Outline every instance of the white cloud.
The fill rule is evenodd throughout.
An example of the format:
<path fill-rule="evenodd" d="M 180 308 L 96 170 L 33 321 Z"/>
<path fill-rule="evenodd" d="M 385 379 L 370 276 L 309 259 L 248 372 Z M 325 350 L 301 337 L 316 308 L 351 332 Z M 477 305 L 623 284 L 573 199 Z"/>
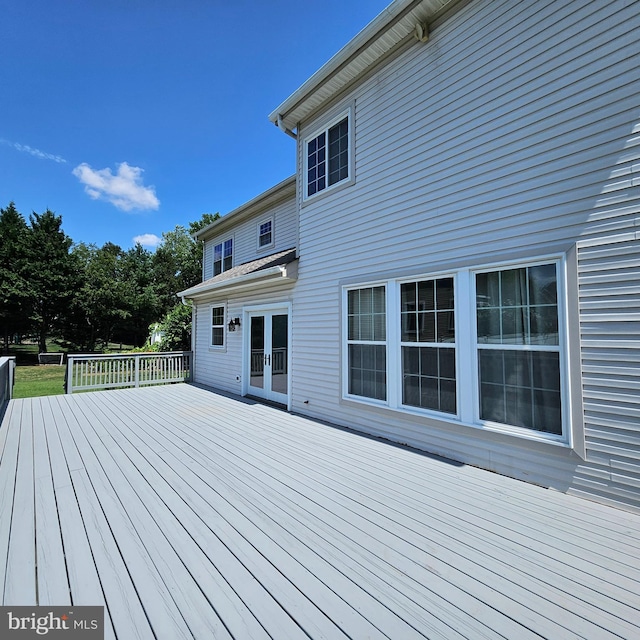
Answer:
<path fill-rule="evenodd" d="M 160 204 L 153 186 L 147 187 L 142 184 L 142 177 L 143 169 L 122 162 L 118 166 L 115 176 L 109 168 L 95 170 L 86 163 L 79 164 L 72 172 L 85 186 L 85 192 L 93 199 L 101 199 L 109 201 L 118 208 L 125 211 L 130 211 L 134 209 L 145 210 L 150 209 L 157 210 Z"/>
<path fill-rule="evenodd" d="M 44 152 L 36 148 L 33 148 L 27 145 L 23 145 L 19 143 L 15 143 L 4 139 L 0 139 L 0 143 L 7 145 L 21 152 L 29 154 L 37 158 L 49 160 L 59 163 L 66 163 L 67 161 L 60 156 Z"/>
<path fill-rule="evenodd" d="M 154 234 L 150 233 L 146 233 L 137 236 L 133 238 L 134 245 L 139 243 L 143 246 L 148 247 L 156 247 L 162 242 L 162 238 L 161 238 Z"/>

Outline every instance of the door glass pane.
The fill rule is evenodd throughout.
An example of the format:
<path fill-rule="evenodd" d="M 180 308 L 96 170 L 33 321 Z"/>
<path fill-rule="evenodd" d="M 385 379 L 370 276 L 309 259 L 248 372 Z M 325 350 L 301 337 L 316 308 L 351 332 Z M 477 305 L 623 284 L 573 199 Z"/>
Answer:
<path fill-rule="evenodd" d="M 250 381 L 250 386 L 260 388 L 264 388 L 264 332 L 265 316 L 256 316 L 251 318 L 250 336 L 251 344 Z"/>
<path fill-rule="evenodd" d="M 288 355 L 288 315 L 272 315 L 272 337 L 271 372 L 271 390 L 277 393 L 286 394 L 288 390 L 288 373 L 287 369 Z"/>

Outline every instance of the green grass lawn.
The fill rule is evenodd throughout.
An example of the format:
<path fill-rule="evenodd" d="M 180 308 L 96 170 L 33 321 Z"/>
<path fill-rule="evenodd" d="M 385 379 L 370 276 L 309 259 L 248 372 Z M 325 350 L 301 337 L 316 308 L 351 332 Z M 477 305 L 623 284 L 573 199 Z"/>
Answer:
<path fill-rule="evenodd" d="M 13 398 L 21 398 L 62 394 L 64 393 L 65 366 L 47 365 L 36 365 L 34 366 L 22 365 L 15 368 L 15 379 L 13 391 Z"/>
<path fill-rule="evenodd" d="M 16 363 L 14 387 L 12 397 L 21 398 L 52 395 L 63 394 L 66 366 L 50 365 L 38 365 L 38 345 L 29 343 L 18 345 L 10 345 L 9 355 L 16 355 Z M 113 344 L 109 344 L 110 350 L 116 352 L 130 350 L 134 347 L 127 345 Z M 49 353 L 58 352 L 63 350 L 55 341 L 48 341 L 47 347 Z"/>

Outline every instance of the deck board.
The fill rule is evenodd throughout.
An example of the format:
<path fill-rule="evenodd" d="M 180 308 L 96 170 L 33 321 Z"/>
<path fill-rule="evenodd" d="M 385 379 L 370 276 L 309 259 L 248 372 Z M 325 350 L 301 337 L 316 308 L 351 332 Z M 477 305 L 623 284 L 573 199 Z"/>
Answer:
<path fill-rule="evenodd" d="M 50 460 L 59 462 L 51 466 L 52 476 L 61 534 L 64 548 L 72 551 L 64 555 L 69 585 L 69 595 L 72 603 L 79 606 L 94 605 L 105 605 L 104 593 L 85 527 L 70 473 L 69 461 L 76 459 L 69 455 L 73 447 L 69 441 L 64 448 L 58 428 L 58 424 L 65 426 L 66 422 L 61 413 L 54 413 L 54 407 L 58 407 L 55 399 L 41 401 L 46 427 L 47 444 L 49 448 Z M 105 614 L 105 640 L 111 640 L 116 637 L 111 618 L 111 611 L 106 607 Z M 60 593 L 55 599 L 54 604 L 67 602 Z"/>
<path fill-rule="evenodd" d="M 308 521 L 313 521 L 320 524 L 334 521 L 334 532 L 340 536 L 337 546 L 330 547 L 327 539 L 320 539 L 317 548 L 322 549 L 324 554 L 338 551 L 347 539 L 340 531 L 352 530 L 351 541 L 353 547 L 371 555 L 369 548 L 375 545 L 380 554 L 391 555 L 393 551 L 388 539 L 380 543 L 367 533 L 369 522 L 365 519 L 361 520 L 359 528 L 350 524 L 349 520 L 357 516 L 354 511 L 348 512 L 334 504 L 332 510 L 321 504 L 327 503 L 318 494 L 312 495 L 300 490 L 294 491 L 287 486 L 301 480 L 298 473 L 293 478 L 286 478 L 277 472 L 277 468 L 270 467 L 267 457 L 261 454 L 255 454 L 260 463 L 258 469 L 253 468 L 236 455 L 213 458 L 204 458 L 200 451 L 206 449 L 207 439 L 200 437 L 190 455 L 193 459 L 201 461 L 201 470 L 227 468 L 235 470 L 234 482 L 243 489 L 239 499 L 259 505 L 263 513 L 269 504 L 277 510 L 279 503 L 293 506 L 299 516 L 284 522 L 282 509 L 274 515 L 263 518 L 262 526 L 267 532 L 280 524 L 283 528 L 280 535 L 287 537 L 287 531 L 293 531 L 298 538 L 309 531 Z M 391 591 L 388 576 L 384 591 L 376 593 L 371 584 L 366 586 L 380 598 L 400 598 L 409 587 L 406 580 L 401 590 Z M 387 574 L 405 577 L 409 575 L 411 563 L 405 562 L 404 566 L 398 568 L 387 565 Z M 470 605 L 475 604 L 474 600 L 458 590 L 454 594 L 462 603 Z M 320 514 L 302 511 L 297 505 L 305 500 L 307 505 L 312 504 L 315 511 L 322 509 Z M 241 443 L 232 443 L 226 448 L 235 452 L 246 450 Z M 350 584 L 343 597 L 354 599 L 353 588 Z M 415 615 L 421 608 L 414 603 L 408 617 Z M 434 608 L 441 606 L 443 602 L 434 601 Z M 345 560 L 343 556 L 335 565 L 340 566 Z M 425 627 L 426 622 L 423 618 L 420 622 L 421 629 Z M 421 586 L 419 582 L 413 581 L 414 588 Z M 474 629 L 478 634 L 478 624 L 474 622 Z M 290 544 L 299 543 L 299 540 L 289 540 Z M 266 487 L 271 487 L 272 491 L 267 495 Z M 182 437 L 188 439 L 190 434 L 183 433 Z M 217 433 L 218 438 L 225 438 L 223 434 Z M 446 590 L 449 585 L 443 584 L 441 588 Z M 307 519 L 304 529 L 300 524 Z M 333 512 L 340 513 L 341 517 L 336 517 Z M 245 478 L 252 478 L 252 482 L 247 482 Z M 216 484 L 222 480 L 217 477 Z M 509 631 L 515 631 L 513 625 Z"/>
<path fill-rule="evenodd" d="M 356 637 L 364 637 L 375 631 L 366 618 L 359 617 L 320 584 L 314 574 L 303 564 L 296 560 L 272 540 L 254 521 L 255 514 L 246 509 L 238 510 L 235 504 L 241 497 L 233 486 L 223 491 L 223 485 L 217 482 L 215 490 L 190 469 L 191 456 L 180 464 L 181 450 L 167 439 L 163 464 L 156 460 L 157 466 L 173 485 L 182 488 L 181 495 L 195 513 L 206 515 L 208 521 L 215 523 L 216 540 L 209 539 L 209 544 L 217 544 L 216 560 L 220 563 L 220 557 L 227 557 L 233 564 L 227 567 L 226 575 L 233 576 L 240 571 L 240 579 L 234 578 L 234 587 L 242 594 L 251 610 L 268 622 L 272 634 L 287 637 L 303 637 L 300 629 L 289 628 L 292 621 L 304 617 L 305 624 L 314 635 L 320 633 L 321 637 L 338 638 L 342 636 L 340 628 L 329 620 L 320 607 L 323 601 L 329 599 L 333 606 L 330 610 L 341 616 L 342 625 L 349 616 Z M 260 575 L 268 589 L 267 593 L 256 588 L 254 575 Z M 269 603 L 268 592 L 278 593 L 278 602 Z M 147 439 L 155 434 L 146 435 Z"/>
<path fill-rule="evenodd" d="M 640 516 L 485 472 L 191 385 L 179 385 L 11 401 L 0 430 L 0 576 L 3 604 L 105 604 L 106 638 L 421 638 L 636 638 L 640 636 Z"/>
<path fill-rule="evenodd" d="M 45 605 L 66 605 L 71 604 L 69 585 L 65 561 L 65 556 L 51 469 L 50 452 L 41 402 L 33 402 L 33 425 L 35 498 L 35 534 L 37 566 L 37 585 L 38 601 Z"/>
<path fill-rule="evenodd" d="M 6 569 L 4 601 L 8 606 L 34 602 L 37 596 L 35 541 L 35 528 L 33 452 L 33 437 L 32 404 L 24 405 L 21 418 L 23 426 L 20 430 L 18 446 L 17 465 L 15 472 L 15 485 L 11 523 L 11 531 L 20 531 L 21 535 L 10 535 Z"/>
<path fill-rule="evenodd" d="M 0 435 L 2 439 L 2 457 L 0 461 L 0 591 L 2 595 L 2 602 L 6 601 L 6 582 L 8 562 L 8 556 L 11 534 L 17 464 L 22 414 L 22 405 L 18 403 L 10 403 L 3 420 Z"/>
<path fill-rule="evenodd" d="M 306 540 L 301 537 L 300 519 L 288 516 L 286 510 L 278 509 L 278 500 L 284 494 L 280 491 L 275 491 L 275 501 L 266 493 L 265 484 L 259 478 L 255 486 L 246 483 L 243 478 L 251 477 L 251 469 L 240 465 L 237 460 L 229 461 L 200 457 L 199 447 L 189 454 L 193 458 L 185 457 L 178 452 L 186 466 L 192 459 L 201 462 L 198 473 L 210 486 L 220 486 L 231 481 L 232 489 L 242 488 L 242 492 L 237 494 L 236 499 L 242 501 L 253 514 L 253 518 L 259 518 L 259 525 L 266 531 L 272 530 L 277 526 L 280 530 L 280 535 L 290 542 L 287 546 L 304 544 L 309 548 L 322 549 L 324 555 L 335 553 L 336 549 L 329 548 L 326 539 L 317 535 L 309 540 L 308 534 Z M 362 583 L 377 577 L 372 574 L 367 575 L 348 554 L 342 553 L 337 565 L 343 567 L 351 565 L 354 570 L 360 570 L 358 583 Z M 231 480 L 220 473 L 215 472 L 222 468 L 236 469 Z M 405 606 L 405 615 L 411 616 L 416 608 L 414 603 L 408 600 Z M 356 597 L 357 585 L 348 584 L 349 599 L 353 601 Z M 423 618 L 414 622 L 421 628 L 425 628 L 427 621 Z M 278 511 L 274 517 L 269 518 L 268 510 L 275 507 Z M 290 537 L 289 530 L 296 532 L 297 539 Z M 256 494 L 255 490 L 256 486 L 261 486 L 263 490 Z M 207 442 L 200 440 L 197 444 L 206 447 Z M 158 432 L 158 423 L 153 428 L 156 435 Z M 171 435 L 177 432 L 169 430 L 167 434 Z M 403 593 L 399 593 L 401 597 L 406 599 Z M 388 586 L 385 593 L 389 596 Z M 259 504 L 259 511 L 255 506 Z M 447 633 L 452 634 L 450 628 Z M 188 436 L 183 434 L 183 439 Z"/>
<path fill-rule="evenodd" d="M 70 457 L 73 468 L 69 468 L 69 477 L 82 522 L 82 526 L 91 551 L 93 561 L 88 570 L 97 573 L 104 596 L 97 604 L 104 603 L 118 638 L 127 632 L 131 638 L 153 638 L 153 634 L 146 618 L 146 614 L 138 595 L 138 592 L 119 549 L 119 544 L 130 545 L 131 541 L 125 534 L 120 540 L 116 540 L 112 527 L 118 525 L 107 520 L 86 468 L 78 466 L 82 460 L 76 444 L 80 434 L 78 425 L 71 413 L 66 412 L 64 421 L 58 422 L 58 430 L 65 452 L 74 452 Z M 72 601 L 76 603 L 76 594 L 72 593 Z M 106 500 L 110 498 L 106 493 L 101 499 Z"/>
<path fill-rule="evenodd" d="M 472 588 L 468 576 L 474 576 L 476 580 L 474 597 L 479 599 L 486 598 L 487 610 L 512 610 L 520 605 L 519 620 L 527 620 L 531 609 L 537 612 L 546 611 L 547 625 L 546 634 L 557 637 L 565 628 L 555 621 L 560 611 L 555 601 L 562 598 L 564 594 L 552 585 L 546 585 L 547 598 L 536 597 L 536 583 L 523 572 L 515 573 L 506 561 L 495 560 L 492 572 L 472 560 L 471 555 L 482 557 L 483 550 L 469 547 L 468 543 L 460 541 L 457 546 L 457 551 L 447 550 L 442 539 L 434 542 L 438 553 L 429 558 L 431 568 L 440 574 L 448 573 L 446 584 L 437 585 L 438 592 L 457 582 L 454 574 L 457 570 L 467 589 Z M 331 487 L 331 473 L 318 479 L 317 486 L 330 486 L 327 490 L 320 490 L 325 497 L 322 501 L 318 494 L 311 495 L 310 491 L 301 493 L 300 487 L 306 483 L 301 479 L 296 495 L 287 495 L 287 504 L 296 504 L 301 498 L 312 499 L 325 510 L 322 516 L 325 520 L 330 519 L 333 513 L 341 513 L 342 520 L 338 528 L 352 530 L 352 538 L 360 543 L 359 547 L 370 549 L 377 544 L 379 553 L 383 553 L 386 548 L 389 555 L 397 552 L 400 564 L 395 568 L 410 574 L 414 565 L 415 549 L 419 549 L 424 540 L 420 536 L 410 534 L 415 523 L 401 513 L 389 513 L 389 505 L 378 501 L 374 514 L 375 520 L 386 519 L 388 532 L 380 532 L 370 525 L 371 516 L 359 505 L 350 504 L 348 496 L 344 497 L 345 487 L 337 485 Z M 583 635 L 597 631 L 604 637 L 612 637 L 606 627 L 625 626 L 624 622 L 596 608 L 591 625 L 578 615 L 565 614 L 562 624 L 569 624 Z M 314 476 L 316 472 L 301 465 L 287 478 L 274 478 L 282 487 L 301 478 Z M 258 470 L 269 469 L 269 458 L 258 453 Z M 243 441 L 229 443 L 229 448 L 235 452 L 247 446 Z M 269 485 L 271 478 L 263 473 L 256 487 Z M 372 495 L 372 485 L 363 487 L 362 495 Z M 514 628 L 507 627 L 503 630 L 508 637 L 514 633 Z M 253 469 L 249 466 L 244 466 L 242 475 L 250 474 Z M 216 467 L 216 460 L 210 460 L 210 465 L 203 461 L 203 466 Z M 238 467 L 238 460 L 227 460 L 229 465 Z M 495 630 L 497 616 L 493 613 L 491 623 Z M 217 433 L 216 438 L 227 438 L 228 434 Z M 360 527 L 353 527 L 349 520 L 359 522 Z M 580 603 L 577 599 L 572 606 L 580 608 Z M 514 592 L 520 595 L 520 601 L 515 600 Z M 199 443 L 206 448 L 206 438 Z M 247 484 L 246 491 L 252 491 L 252 486 Z M 461 599 L 461 594 L 454 594 L 455 599 Z M 393 549 L 392 539 L 395 544 L 400 549 Z M 494 592 L 501 590 L 502 598 Z M 201 453 L 195 452 L 194 457 L 199 457 Z M 445 536 L 454 528 L 444 532 Z M 466 546 L 467 556 L 463 555 Z M 406 557 L 411 559 L 407 564 Z"/>

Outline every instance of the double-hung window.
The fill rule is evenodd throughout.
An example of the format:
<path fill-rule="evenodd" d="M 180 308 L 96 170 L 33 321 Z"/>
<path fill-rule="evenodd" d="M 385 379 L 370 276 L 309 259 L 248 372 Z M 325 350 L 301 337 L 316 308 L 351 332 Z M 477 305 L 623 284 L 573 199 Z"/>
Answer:
<path fill-rule="evenodd" d="M 348 379 L 348 394 L 379 400 L 386 400 L 387 395 L 386 322 L 386 291 L 384 285 L 347 290 L 348 317 L 347 321 Z"/>
<path fill-rule="evenodd" d="M 479 416 L 481 420 L 516 426 L 558 435 L 562 435 L 561 366 L 558 313 L 557 264 L 551 263 L 476 273 L 476 301 L 479 404 Z"/>
<path fill-rule="evenodd" d="M 394 410 L 416 412 L 446 421 L 558 443 L 571 443 L 567 419 L 569 399 L 562 277 L 563 262 L 560 258 L 485 268 L 465 268 L 450 272 L 411 279 L 394 279 L 371 285 L 345 287 L 346 355 L 344 389 L 344 398 L 385 405 Z"/>
<path fill-rule="evenodd" d="M 224 347 L 225 323 L 225 309 L 224 305 L 211 307 L 211 347 L 219 348 Z"/>
<path fill-rule="evenodd" d="M 457 414 L 456 396 L 454 280 L 452 276 L 401 284 L 401 304 L 400 309 L 401 323 L 402 391 L 402 404 L 454 414 Z"/>
<path fill-rule="evenodd" d="M 213 269 L 213 275 L 215 276 L 232 268 L 233 264 L 233 239 L 230 238 L 214 246 Z"/>
<path fill-rule="evenodd" d="M 259 249 L 267 247 L 272 246 L 274 242 L 273 235 L 273 219 L 269 219 L 263 222 L 258 223 L 258 247 Z"/>
<path fill-rule="evenodd" d="M 306 176 L 305 198 L 310 197 L 350 178 L 350 132 L 349 115 L 347 115 L 305 141 Z"/>

